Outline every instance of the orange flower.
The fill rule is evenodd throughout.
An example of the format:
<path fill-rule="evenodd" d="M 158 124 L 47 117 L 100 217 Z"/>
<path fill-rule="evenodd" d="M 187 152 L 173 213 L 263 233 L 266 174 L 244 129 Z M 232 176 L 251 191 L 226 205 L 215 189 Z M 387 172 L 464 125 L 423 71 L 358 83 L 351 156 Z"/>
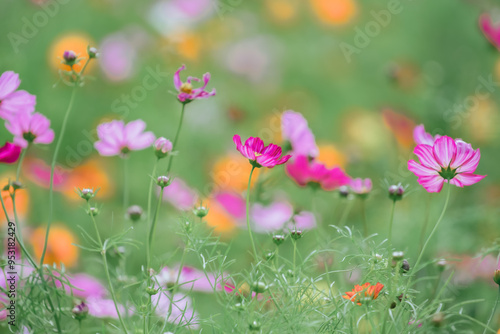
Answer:
<path fill-rule="evenodd" d="M 217 188 L 216 191 L 228 190 L 243 191 L 247 189 L 248 178 L 252 167 L 248 160 L 242 159 L 240 155 L 231 153 L 217 160 L 210 175 Z M 260 173 L 260 169 L 255 169 L 251 185 L 253 186 L 257 180 Z"/>
<path fill-rule="evenodd" d="M 21 189 L 16 192 L 16 198 L 15 196 L 16 204 L 16 209 L 19 219 L 23 219 L 26 215 L 28 210 L 29 199 L 29 195 L 26 189 Z M 1 195 L 5 205 L 6 209 L 10 219 L 14 220 L 13 204 L 10 195 L 9 191 L 1 191 Z M 11 180 L 15 180 L 15 176 L 10 174 L 5 174 L 0 177 L 1 182 L 0 185 L 0 189 L 7 185 L 9 179 Z M 0 225 L 2 225 L 7 221 L 4 213 L 2 208 L 0 208 Z"/>
<path fill-rule="evenodd" d="M 66 65 L 61 62 L 64 51 L 69 50 L 74 51 L 79 58 L 84 58 L 79 63 L 73 66 L 74 70 L 79 73 L 88 58 L 87 51 L 87 46 L 94 46 L 94 43 L 89 36 L 79 33 L 70 33 L 62 36 L 53 42 L 48 53 L 48 61 L 52 68 L 56 70 L 60 69 L 66 71 L 70 70 L 70 66 Z M 90 71 L 94 64 L 94 62 L 90 62 L 86 70 L 86 72 Z"/>
<path fill-rule="evenodd" d="M 311 5 L 315 13 L 321 22 L 332 25 L 340 25 L 345 24 L 352 20 L 355 15 L 357 11 L 356 5 L 354 0 L 311 0 Z"/>
<path fill-rule="evenodd" d="M 63 192 L 69 200 L 77 201 L 81 200 L 80 196 L 75 192 L 75 188 L 90 188 L 99 189 L 99 199 L 110 198 L 114 191 L 112 183 L 102 163 L 96 159 L 92 159 L 73 169 L 66 180 Z"/>
<path fill-rule="evenodd" d="M 204 203 L 209 209 L 209 213 L 204 219 L 209 227 L 214 228 L 214 231 L 219 234 L 231 234 L 234 230 L 236 226 L 234 218 L 219 204 L 215 201 L 208 201 Z"/>
<path fill-rule="evenodd" d="M 71 267 L 75 265 L 77 261 L 79 252 L 78 248 L 73 245 L 76 241 L 74 235 L 66 228 L 62 226 L 53 226 L 50 231 L 44 263 L 51 265 L 54 263 L 59 266 L 61 262 L 67 267 Z M 33 247 L 34 253 L 37 258 L 40 259 L 43 249 L 46 231 L 45 227 L 39 227 L 31 235 L 30 240 Z"/>
<path fill-rule="evenodd" d="M 318 145 L 319 153 L 317 160 L 322 163 L 328 168 L 340 167 L 344 169 L 346 164 L 346 159 L 345 155 L 332 144 L 322 144 Z"/>
<path fill-rule="evenodd" d="M 351 291 L 346 292 L 343 298 L 351 300 L 353 302 L 357 303 L 357 305 L 362 305 L 362 302 L 365 302 L 376 299 L 384 286 L 380 283 L 377 282 L 375 286 L 367 282 L 362 285 L 355 285 L 355 288 Z"/>
<path fill-rule="evenodd" d="M 416 126 L 415 122 L 406 116 L 400 113 L 398 113 L 389 108 L 385 108 L 382 112 L 383 119 L 386 126 L 394 135 L 397 141 L 400 146 L 407 149 L 415 147 L 413 136 L 413 130 Z"/>

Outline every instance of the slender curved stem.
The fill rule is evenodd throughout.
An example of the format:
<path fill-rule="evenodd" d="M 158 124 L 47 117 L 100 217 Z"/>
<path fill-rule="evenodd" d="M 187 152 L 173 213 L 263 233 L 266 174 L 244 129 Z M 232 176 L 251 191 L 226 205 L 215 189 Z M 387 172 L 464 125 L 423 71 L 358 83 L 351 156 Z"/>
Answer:
<path fill-rule="evenodd" d="M 483 334 L 484 334 L 487 332 L 487 328 L 489 328 L 489 325 L 492 320 L 494 315 L 496 311 L 497 306 L 500 299 L 500 285 L 499 288 L 497 295 L 496 300 L 489 318 L 486 324 L 486 326 L 483 332 Z"/>
<path fill-rule="evenodd" d="M 176 133 L 172 148 L 173 152 L 177 147 L 177 143 L 178 143 L 179 136 L 183 121 L 185 108 L 186 103 L 182 103 L 182 106 L 180 119 Z M 174 155 L 171 155 L 169 159 L 169 161 L 167 169 L 167 175 L 170 171 L 172 166 Z"/>
<path fill-rule="evenodd" d="M 396 201 L 393 201 L 393 205 L 392 206 L 390 219 L 389 226 L 389 235 L 388 239 L 389 255 L 391 254 L 392 250 L 392 233 L 394 216 Z"/>
<path fill-rule="evenodd" d="M 123 162 L 123 174 L 124 178 L 123 183 L 124 190 L 123 191 L 123 206 L 125 210 L 127 209 L 129 201 L 129 193 L 128 168 L 128 157 L 124 157 L 122 158 Z"/>
<path fill-rule="evenodd" d="M 91 207 L 89 201 L 87 201 L 87 208 L 96 232 L 97 239 L 99 243 L 101 249 L 101 253 L 103 261 L 106 276 L 110 291 L 115 307 L 119 320 L 124 332 L 128 334 L 128 331 L 120 312 L 116 296 L 109 272 L 109 269 L 107 261 L 106 253 L 106 249 L 102 241 L 97 225 L 95 218 L 93 214 L 91 214 Z"/>
<path fill-rule="evenodd" d="M 368 235 L 368 227 L 366 213 L 365 200 L 363 197 L 361 200 L 361 212 L 363 221 L 363 225 L 364 237 L 367 237 Z"/>
<path fill-rule="evenodd" d="M 147 240 L 148 244 L 147 247 L 147 256 L 148 254 L 147 263 L 147 268 L 145 269 L 149 270 L 151 259 L 150 260 L 152 246 L 153 244 L 153 239 L 156 226 L 157 219 L 158 217 L 162 199 L 163 197 L 164 188 L 162 186 L 158 199 L 156 211 L 152 221 L 148 239 Z"/>
<path fill-rule="evenodd" d="M 29 148 L 29 143 L 28 146 L 24 149 L 22 151 L 20 157 L 18 161 L 18 164 L 16 174 L 16 181 L 19 181 L 20 173 L 22 165 L 23 160 L 24 160 L 26 153 Z"/>
<path fill-rule="evenodd" d="M 73 88 L 68 106 L 63 121 L 60 134 L 57 142 L 51 165 L 51 170 L 49 188 L 49 214 L 46 232 L 43 250 L 40 260 L 40 266 L 42 266 L 44 261 L 47 248 L 47 246 L 53 215 L 53 201 L 54 203 L 53 194 L 53 190 L 54 172 L 58 155 L 63 139 L 70 113 L 74 103 L 75 98 L 78 85 L 78 79 Z"/>
<path fill-rule="evenodd" d="M 255 167 L 253 165 L 250 173 L 247 187 L 246 210 L 246 221 L 250 239 L 251 242 L 254 255 L 254 259 L 257 261 L 258 257 L 254 240 L 250 224 L 250 218 L 249 220 L 250 212 L 250 194 L 251 180 Z"/>

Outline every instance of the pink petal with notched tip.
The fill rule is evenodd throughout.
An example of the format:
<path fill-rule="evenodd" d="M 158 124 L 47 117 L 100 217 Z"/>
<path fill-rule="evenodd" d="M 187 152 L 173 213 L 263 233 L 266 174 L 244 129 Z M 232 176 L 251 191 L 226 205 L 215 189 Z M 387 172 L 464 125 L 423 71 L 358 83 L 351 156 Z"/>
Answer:
<path fill-rule="evenodd" d="M 428 176 L 439 175 L 437 171 L 435 170 L 419 164 L 413 160 L 409 160 L 411 161 L 408 161 L 408 169 L 412 172 L 418 177 L 423 176 Z"/>
<path fill-rule="evenodd" d="M 462 173 L 457 175 L 456 175 L 453 180 L 457 179 L 457 180 L 461 182 L 463 186 L 468 186 L 476 183 L 482 180 L 487 175 L 478 175 L 470 173 Z"/>
<path fill-rule="evenodd" d="M 182 65 L 175 73 L 173 78 L 174 82 L 174 87 L 175 85 L 176 90 L 179 90 L 182 85 L 182 82 L 180 78 L 180 72 L 184 70 L 186 68 L 185 65 Z"/>
<path fill-rule="evenodd" d="M 428 145 L 422 144 L 416 146 L 413 152 L 419 159 L 420 163 L 426 167 L 437 171 L 441 170 L 441 168 L 435 158 L 434 155 L 432 147 Z"/>
<path fill-rule="evenodd" d="M 423 126 L 422 124 L 415 127 L 413 132 L 413 136 L 414 140 L 417 144 L 423 144 L 432 146 L 434 144 L 435 138 L 430 134 L 425 131 L 424 124 Z"/>
<path fill-rule="evenodd" d="M 16 73 L 12 71 L 5 71 L 0 77 L 0 100 L 2 100 L 15 91 L 19 86 L 21 82 L 19 79 L 19 75 Z"/>
<path fill-rule="evenodd" d="M 433 149 L 434 156 L 439 165 L 446 168 L 452 163 L 456 155 L 457 151 L 457 146 L 454 140 L 448 136 L 444 136 L 436 140 L 434 144 Z"/>

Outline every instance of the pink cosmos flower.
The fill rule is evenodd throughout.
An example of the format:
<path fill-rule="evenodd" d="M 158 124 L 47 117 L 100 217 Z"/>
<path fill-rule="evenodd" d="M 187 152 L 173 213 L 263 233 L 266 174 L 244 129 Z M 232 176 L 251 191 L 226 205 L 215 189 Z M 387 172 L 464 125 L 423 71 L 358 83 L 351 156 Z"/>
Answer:
<path fill-rule="evenodd" d="M 34 111 L 36 102 L 36 97 L 23 90 L 17 90 L 21 82 L 18 74 L 11 71 L 6 71 L 0 77 L 0 118 L 6 119 L 20 112 L 30 113 Z"/>
<path fill-rule="evenodd" d="M 22 148 L 9 142 L 6 142 L 4 146 L 0 148 L 0 162 L 3 163 L 9 163 L 7 164 L 13 163 L 17 161 L 20 155 Z"/>
<path fill-rule="evenodd" d="M 194 310 L 192 304 L 192 300 L 187 296 L 181 293 L 177 293 L 173 296 L 167 292 L 162 291 L 159 293 L 152 296 L 152 301 L 153 305 L 156 305 L 155 311 L 157 315 L 163 318 L 170 316 L 166 320 L 171 323 L 185 325 L 190 328 L 195 329 L 199 327 L 198 321 L 199 323 L 198 315 Z M 172 303 L 171 312 L 169 315 L 170 305 Z"/>
<path fill-rule="evenodd" d="M 265 147 L 262 139 L 258 138 L 251 137 L 247 139 L 244 145 L 242 145 L 240 135 L 234 135 L 233 140 L 236 145 L 237 150 L 244 156 L 248 159 L 253 166 L 258 168 L 263 167 L 273 168 L 274 166 L 286 163 L 291 157 L 291 155 L 286 155 L 281 158 L 282 151 L 281 147 L 273 144 L 272 143 Z"/>
<path fill-rule="evenodd" d="M 319 153 L 318 148 L 316 144 L 314 135 L 310 129 L 309 129 L 307 120 L 300 113 L 290 110 L 286 110 L 281 117 L 281 123 L 282 135 L 284 139 L 289 141 L 292 147 L 292 152 L 294 156 L 302 155 L 310 157 L 317 157 Z"/>
<path fill-rule="evenodd" d="M 214 292 L 214 288 L 219 291 L 223 289 L 219 278 L 213 273 L 207 273 L 206 276 L 204 272 L 193 267 L 183 266 L 179 279 L 180 288 L 189 291 L 193 290 L 194 291 L 207 292 L 209 293 Z M 168 288 L 175 284 L 179 270 L 179 266 L 174 267 L 176 268 L 163 267 L 157 276 L 155 276 L 155 280 L 159 283 L 161 287 Z"/>
<path fill-rule="evenodd" d="M 146 127 L 146 123 L 140 119 L 138 120 L 132 121 L 125 125 L 123 121 L 119 120 L 114 120 L 110 122 L 100 124 L 97 128 L 97 133 L 99 141 L 95 142 L 94 146 L 101 156 L 113 156 L 118 155 L 123 156 L 134 150 L 141 150 L 151 146 L 155 139 L 153 132 L 143 132 Z"/>
<path fill-rule="evenodd" d="M 99 318 L 110 318 L 117 319 L 119 318 L 115 306 L 113 299 L 101 298 L 92 296 L 87 298 L 85 302 L 89 310 L 89 314 L 94 317 Z M 122 315 L 126 313 L 125 307 L 119 304 L 118 307 L 119 310 Z"/>
<path fill-rule="evenodd" d="M 498 49 L 500 49 L 500 25 L 495 27 L 493 23 L 489 14 L 483 14 L 482 16 L 481 14 L 479 21 L 479 25 L 483 33 L 490 43 Z"/>
<path fill-rule="evenodd" d="M 372 189 L 372 183 L 371 179 L 367 178 L 365 179 L 358 178 L 351 180 L 351 181 L 349 185 L 351 189 L 355 194 L 360 195 L 367 195 Z"/>
<path fill-rule="evenodd" d="M 295 214 L 292 205 L 286 201 L 276 201 L 267 206 L 257 203 L 252 206 L 250 215 L 253 222 L 253 230 L 259 233 L 265 233 L 283 231 L 295 229 L 304 230 L 311 229 L 316 227 L 316 220 L 313 213 L 304 211 Z"/>
<path fill-rule="evenodd" d="M 413 136 L 416 143 L 419 144 L 433 145 L 436 140 L 442 136 L 440 135 L 435 135 L 434 137 L 429 133 L 426 132 L 423 124 L 419 124 L 421 125 L 416 126 L 413 131 Z"/>
<path fill-rule="evenodd" d="M 23 112 L 9 118 L 5 124 L 6 129 L 13 134 L 14 138 L 13 143 L 23 148 L 27 147 L 29 143 L 42 144 L 50 144 L 54 139 L 54 131 L 50 127 L 50 121 L 46 117 L 39 113 L 33 113 Z"/>
<path fill-rule="evenodd" d="M 107 292 L 106 288 L 95 278 L 84 273 L 80 273 L 69 276 L 66 276 L 71 286 L 69 286 L 65 280 L 64 288 L 68 294 L 73 293 L 73 296 L 84 299 L 87 299 L 91 297 L 98 298 L 102 298 L 106 296 Z M 63 284 L 58 280 L 55 280 L 55 284 L 58 288 Z"/>
<path fill-rule="evenodd" d="M 182 82 L 180 78 L 180 72 L 185 69 L 185 65 L 183 65 L 174 73 L 174 85 L 177 91 L 179 92 L 177 96 L 180 102 L 184 103 L 188 103 L 196 99 L 207 98 L 216 94 L 215 88 L 210 92 L 205 91 L 207 85 L 210 79 L 210 73 L 205 73 L 203 76 L 203 86 L 199 88 L 193 88 L 192 81 L 200 82 L 201 80 L 197 78 L 189 76 L 186 81 L 187 82 Z"/>
<path fill-rule="evenodd" d="M 445 181 L 456 186 L 461 187 L 471 185 L 478 182 L 486 176 L 473 174 L 478 165 L 480 157 L 480 149 L 473 150 L 470 144 L 458 139 L 456 141 L 446 135 L 436 140 L 432 146 L 424 144 L 417 145 L 413 152 L 419 157 L 420 164 L 411 159 L 408 163 L 408 169 L 418 177 L 418 182 L 429 192 L 440 192 Z"/>
<path fill-rule="evenodd" d="M 304 187 L 311 184 L 320 185 L 323 189 L 328 191 L 333 190 L 341 186 L 349 184 L 350 178 L 341 168 L 337 167 L 330 169 L 318 162 L 310 161 L 308 157 L 304 155 L 300 155 L 295 158 L 295 160 L 287 164 L 285 168 L 288 175 L 290 177 L 299 185 Z"/>
<path fill-rule="evenodd" d="M 175 178 L 168 187 L 164 188 L 163 196 L 163 200 L 164 200 L 170 203 L 179 210 L 184 211 L 192 209 L 198 200 L 198 196 L 196 192 L 187 185 L 184 181 L 179 178 Z"/>

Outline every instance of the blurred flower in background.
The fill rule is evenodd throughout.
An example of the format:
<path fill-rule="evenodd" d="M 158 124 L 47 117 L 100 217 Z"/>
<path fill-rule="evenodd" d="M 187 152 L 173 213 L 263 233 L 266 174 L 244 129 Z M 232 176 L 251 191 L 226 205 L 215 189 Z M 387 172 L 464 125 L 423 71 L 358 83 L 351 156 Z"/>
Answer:
<path fill-rule="evenodd" d="M 298 156 L 300 155 L 313 158 L 319 154 L 318 148 L 316 144 L 314 135 L 310 129 L 307 120 L 299 113 L 292 110 L 288 110 L 282 113 L 281 121 L 282 137 L 290 143 L 292 149 L 290 153 L 294 156 Z"/>
<path fill-rule="evenodd" d="M 248 176 L 250 173 L 252 166 L 248 162 L 244 160 L 236 153 L 229 153 L 216 161 L 209 175 L 215 183 L 219 191 L 226 190 L 232 190 L 240 192 L 246 190 L 248 181 Z M 251 188 L 256 183 L 262 170 L 258 169 L 253 171 L 255 176 L 251 179 Z"/>
<path fill-rule="evenodd" d="M 500 49 L 500 24 L 496 23 L 498 24 L 493 23 L 491 16 L 489 14 L 485 13 L 480 16 L 479 21 L 479 25 L 484 35 L 489 41 L 492 45 L 498 49 Z"/>
<path fill-rule="evenodd" d="M 6 119 L 16 115 L 16 114 L 21 112 L 30 113 L 34 111 L 36 102 L 36 97 L 23 90 L 18 90 L 21 82 L 17 73 L 10 71 L 5 71 L 0 77 L 0 118 Z"/>
<path fill-rule="evenodd" d="M 79 252 L 78 248 L 74 245 L 77 241 L 72 232 L 62 225 L 54 225 L 51 229 L 47 245 L 47 248 L 44 260 L 44 263 L 49 265 L 56 264 L 59 268 L 62 262 L 65 267 L 72 267 L 76 265 L 78 258 Z M 40 259 L 42 254 L 45 240 L 46 230 L 44 227 L 39 227 L 33 231 L 29 239 L 32 245 L 36 257 Z"/>
<path fill-rule="evenodd" d="M 297 229 L 301 231 L 311 229 L 316 227 L 316 220 L 312 212 L 302 211 L 294 215 L 294 210 L 292 205 L 286 201 L 282 200 L 278 200 L 266 206 L 256 203 L 251 207 L 251 219 L 253 222 L 253 228 L 256 232 L 263 233 L 286 231 Z"/>
<path fill-rule="evenodd" d="M 382 111 L 382 115 L 384 122 L 386 126 L 394 135 L 397 142 L 402 148 L 407 149 L 413 147 L 413 138 L 412 134 L 415 124 L 410 118 L 401 113 L 396 112 L 390 108 L 384 108 Z"/>
<path fill-rule="evenodd" d="M 324 143 L 318 145 L 319 154 L 315 160 L 323 164 L 328 168 L 333 168 L 337 166 L 341 168 L 345 168 L 347 163 L 347 159 L 344 153 L 339 150 L 335 145 L 331 144 Z"/>
<path fill-rule="evenodd" d="M 23 189 L 16 191 L 15 199 L 16 205 L 16 211 L 19 219 L 24 220 L 27 215 L 29 210 L 30 198 L 29 194 L 28 189 Z M 10 194 L 8 190 L 1 190 L 0 193 L 4 202 L 6 210 L 9 216 L 12 220 L 14 216 L 12 200 Z M 8 173 L 0 176 L 1 184 L 1 188 L 7 184 L 10 180 L 15 180 L 15 175 Z M 0 225 L 1 225 L 7 222 L 5 215 L 2 213 L 0 216 Z"/>
<path fill-rule="evenodd" d="M 0 163 L 4 163 L 11 164 L 17 161 L 20 155 L 21 151 L 22 150 L 20 146 L 15 145 L 9 142 L 5 142 L 4 146 L 0 147 Z"/>
<path fill-rule="evenodd" d="M 69 32 L 61 36 L 54 41 L 49 49 L 48 56 L 48 62 L 54 70 L 59 70 L 70 71 L 71 67 L 62 62 L 62 56 L 64 52 L 69 50 L 74 51 L 79 58 L 83 59 L 72 67 L 76 72 L 80 72 L 88 58 L 87 49 L 89 45 L 95 45 L 93 39 L 86 34 L 81 32 Z M 89 63 L 86 69 L 86 73 L 90 72 L 94 66 L 94 62 L 89 62 Z"/>
<path fill-rule="evenodd" d="M 357 6 L 354 0 L 309 0 L 314 13 L 321 22 L 328 25 L 342 25 L 351 22 L 357 13 Z"/>
<path fill-rule="evenodd" d="M 213 195 L 206 203 L 207 207 L 209 207 L 209 214 L 204 218 L 209 227 L 214 228 L 215 232 L 225 235 L 231 234 L 236 229 L 234 228 L 244 226 L 245 214 L 246 212 L 245 201 L 241 195 L 233 192 L 222 192 Z"/>
<path fill-rule="evenodd" d="M 164 188 L 163 195 L 163 200 L 168 202 L 178 209 L 178 210 L 185 211 L 192 209 L 198 200 L 198 196 L 195 190 L 191 189 L 181 178 L 175 177 L 169 186 Z M 159 195 L 159 188 L 158 193 Z"/>

